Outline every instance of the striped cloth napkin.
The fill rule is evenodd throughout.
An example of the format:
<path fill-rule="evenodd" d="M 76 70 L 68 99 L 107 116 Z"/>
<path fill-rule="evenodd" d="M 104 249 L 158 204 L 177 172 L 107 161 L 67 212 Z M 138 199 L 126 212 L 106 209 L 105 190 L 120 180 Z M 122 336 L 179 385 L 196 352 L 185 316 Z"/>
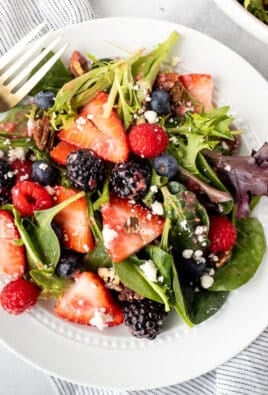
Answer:
<path fill-rule="evenodd" d="M 174 386 L 143 391 L 117 391 L 97 389 L 81 386 L 64 381 L 54 377 L 51 378 L 60 395 L 174 395 L 229 395 L 233 394 L 252 395 L 256 394 L 263 395 L 268 395 L 268 329 L 266 329 L 248 348 L 232 359 L 215 370 L 195 379 Z M 0 54 L 7 50 L 36 25 L 44 20 L 48 21 L 48 26 L 54 28 L 59 28 L 71 24 L 83 21 L 89 20 L 95 17 L 93 10 L 88 0 L 0 0 Z"/>

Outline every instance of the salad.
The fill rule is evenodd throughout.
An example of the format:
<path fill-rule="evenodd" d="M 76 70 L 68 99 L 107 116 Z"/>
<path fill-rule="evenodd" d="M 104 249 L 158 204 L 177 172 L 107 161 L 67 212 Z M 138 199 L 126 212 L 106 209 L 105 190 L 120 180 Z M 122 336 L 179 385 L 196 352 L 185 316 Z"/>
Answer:
<path fill-rule="evenodd" d="M 268 143 L 245 157 L 238 155 L 242 131 L 237 129 L 227 106 L 217 108 L 213 102 L 213 77 L 207 74 L 181 74 L 175 64 L 178 60 L 169 56 L 172 47 L 179 39 L 179 34 L 174 30 L 167 38 L 150 52 L 139 50 L 125 58 L 101 59 L 74 51 L 66 68 L 60 60 L 34 88 L 28 103 L 12 109 L 0 123 L 0 275 L 7 281 L 0 294 L 1 308 L 12 314 L 19 314 L 28 310 L 42 299 L 54 299 L 54 314 L 73 323 L 97 327 L 101 330 L 118 325 L 126 325 L 132 335 L 139 338 L 154 339 L 165 327 L 165 318 L 173 311 L 190 327 L 197 325 L 209 318 L 223 306 L 230 292 L 244 285 L 253 277 L 262 261 L 266 246 L 262 224 L 250 214 L 260 198 L 268 195 Z"/>
<path fill-rule="evenodd" d="M 251 13 L 257 18 L 266 24 L 268 24 L 268 1 L 266 0 L 238 0 L 240 4 L 241 4 Z"/>

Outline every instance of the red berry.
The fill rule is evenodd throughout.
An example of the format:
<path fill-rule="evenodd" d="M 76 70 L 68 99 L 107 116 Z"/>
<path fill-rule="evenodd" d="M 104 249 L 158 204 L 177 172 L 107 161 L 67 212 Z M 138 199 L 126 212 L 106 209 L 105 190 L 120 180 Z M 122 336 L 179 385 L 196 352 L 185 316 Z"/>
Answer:
<path fill-rule="evenodd" d="M 35 211 L 49 208 L 53 206 L 53 201 L 51 197 L 44 187 L 43 187 L 37 183 L 29 181 L 23 181 L 18 183 L 13 187 L 11 191 L 12 197 L 12 201 L 15 208 L 19 211 L 21 215 L 26 216 L 31 216 L 33 213 Z"/>
<path fill-rule="evenodd" d="M 15 172 L 16 176 L 16 182 L 18 182 L 26 180 L 30 180 L 31 178 L 32 163 L 31 161 L 27 159 L 25 160 L 15 159 L 15 160 L 11 162 L 11 169 Z"/>
<path fill-rule="evenodd" d="M 8 283 L 3 289 L 0 296 L 0 301 L 3 308 L 5 310 L 9 313 L 15 315 L 19 314 L 36 304 L 38 297 L 39 293 L 39 289 L 32 283 L 28 281 L 23 278 L 19 278 Z"/>
<path fill-rule="evenodd" d="M 131 129 L 128 136 L 130 149 L 137 155 L 147 158 L 152 158 L 157 156 L 164 152 L 167 147 L 168 143 L 168 136 L 165 130 L 159 125 L 155 124 L 144 123 L 135 126 Z"/>
<path fill-rule="evenodd" d="M 236 229 L 234 225 L 227 217 L 223 216 L 211 216 L 210 219 L 210 226 L 209 230 L 208 237 L 210 241 L 210 245 L 209 247 L 210 251 L 214 253 L 227 251 L 233 247 L 236 241 L 237 235 Z"/>

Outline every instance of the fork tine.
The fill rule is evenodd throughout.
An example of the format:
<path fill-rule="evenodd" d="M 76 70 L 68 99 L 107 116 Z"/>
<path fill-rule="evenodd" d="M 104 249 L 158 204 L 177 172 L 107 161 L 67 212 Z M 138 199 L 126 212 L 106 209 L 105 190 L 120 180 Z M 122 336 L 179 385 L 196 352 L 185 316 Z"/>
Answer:
<path fill-rule="evenodd" d="M 0 69 L 1 69 L 7 65 L 25 46 L 29 41 L 34 38 L 39 31 L 46 25 L 46 21 L 44 21 L 35 28 L 30 32 L 22 39 L 11 49 L 4 55 L 0 58 Z"/>
<path fill-rule="evenodd" d="M 19 69 L 27 59 L 31 57 L 37 49 L 41 46 L 43 42 L 45 42 L 50 33 L 48 33 L 44 35 L 44 36 L 37 40 L 31 45 L 30 43 L 28 47 L 26 47 L 27 51 L 13 64 L 0 76 L 0 83 L 3 83 Z"/>
<path fill-rule="evenodd" d="M 41 60 L 44 59 L 47 54 L 57 45 L 61 38 L 61 36 L 60 36 L 56 38 L 36 57 L 15 77 L 15 78 L 5 87 L 11 91 L 14 88 L 28 76 L 28 75 L 33 69 L 36 65 L 38 65 Z"/>
<path fill-rule="evenodd" d="M 40 69 L 22 86 L 15 94 L 19 101 L 27 95 L 30 91 L 44 76 L 61 56 L 65 51 L 69 44 L 70 43 L 67 43 L 57 51 Z"/>

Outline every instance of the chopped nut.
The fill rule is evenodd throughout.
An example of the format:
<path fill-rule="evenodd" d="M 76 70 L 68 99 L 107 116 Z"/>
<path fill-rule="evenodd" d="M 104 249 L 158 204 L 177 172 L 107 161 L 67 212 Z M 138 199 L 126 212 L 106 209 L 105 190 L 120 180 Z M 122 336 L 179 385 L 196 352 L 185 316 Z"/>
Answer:
<path fill-rule="evenodd" d="M 54 140 L 54 135 L 50 127 L 49 120 L 50 119 L 46 116 L 45 116 L 37 121 L 36 120 L 35 127 L 33 133 L 33 137 L 38 149 L 43 150 L 49 151 L 52 149 Z"/>
<path fill-rule="evenodd" d="M 116 274 L 113 268 L 100 267 L 99 269 L 98 267 L 98 274 L 103 280 L 104 281 L 107 288 L 120 292 L 121 292 L 124 286 L 123 285 L 120 281 L 119 277 Z"/>
<path fill-rule="evenodd" d="M 139 300 L 144 299 L 144 297 L 138 294 L 134 291 L 127 287 L 124 287 L 122 291 L 120 293 L 118 297 L 119 300 L 122 301 L 127 301 L 131 302 L 133 300 Z"/>
<path fill-rule="evenodd" d="M 220 254 L 219 255 L 219 259 L 215 264 L 216 267 L 219 268 L 225 265 L 228 261 L 231 255 L 231 249 L 227 251 Z"/>
<path fill-rule="evenodd" d="M 88 71 L 89 71 L 88 63 L 85 57 L 83 57 L 79 51 L 74 51 L 71 56 L 71 57 L 69 61 L 69 69 L 71 72 L 75 77 L 78 77 L 84 74 Z"/>

